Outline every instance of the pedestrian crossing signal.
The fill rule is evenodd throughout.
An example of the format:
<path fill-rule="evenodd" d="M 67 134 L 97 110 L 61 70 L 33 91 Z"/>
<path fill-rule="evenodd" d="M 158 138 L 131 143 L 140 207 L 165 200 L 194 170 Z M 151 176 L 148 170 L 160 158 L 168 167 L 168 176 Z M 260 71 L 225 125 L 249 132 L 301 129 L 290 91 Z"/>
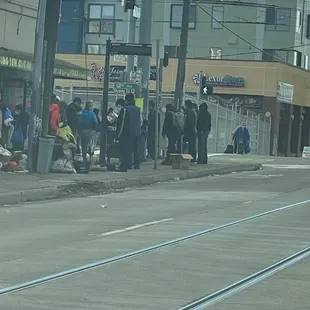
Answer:
<path fill-rule="evenodd" d="M 200 91 L 202 95 L 212 95 L 213 93 L 213 86 L 208 86 L 206 82 L 206 76 L 202 76 L 201 79 Z"/>

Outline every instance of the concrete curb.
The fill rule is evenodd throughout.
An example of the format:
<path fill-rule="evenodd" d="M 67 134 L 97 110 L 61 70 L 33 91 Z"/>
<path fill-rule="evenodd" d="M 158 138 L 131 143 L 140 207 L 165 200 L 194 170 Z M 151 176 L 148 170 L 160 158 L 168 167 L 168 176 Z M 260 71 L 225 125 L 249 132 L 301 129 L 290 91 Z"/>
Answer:
<path fill-rule="evenodd" d="M 92 182 L 77 182 L 69 184 L 38 189 L 25 190 L 21 191 L 5 193 L 0 193 L 0 206 L 11 205 L 32 201 L 39 201 L 51 199 L 74 197 L 80 197 L 94 195 L 103 194 L 132 187 L 138 187 L 145 186 L 157 183 L 182 180 L 189 179 L 200 178 L 215 175 L 229 174 L 235 172 L 254 171 L 262 169 L 262 164 L 242 164 L 230 166 L 197 170 L 192 170 L 186 171 L 178 170 L 174 170 L 158 175 L 149 175 L 143 176 L 104 181 L 100 182 L 96 181 Z"/>

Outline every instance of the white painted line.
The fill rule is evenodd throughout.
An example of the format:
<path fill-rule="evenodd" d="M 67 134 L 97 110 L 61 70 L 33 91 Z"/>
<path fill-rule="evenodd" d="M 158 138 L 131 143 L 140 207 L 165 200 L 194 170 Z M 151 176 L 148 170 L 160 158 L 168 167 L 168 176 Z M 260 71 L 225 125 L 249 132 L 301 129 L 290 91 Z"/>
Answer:
<path fill-rule="evenodd" d="M 115 230 L 107 232 L 101 234 L 101 236 L 108 236 L 121 233 L 130 231 L 135 230 L 142 228 L 159 224 L 166 222 L 172 221 L 175 219 L 171 218 L 167 218 L 169 219 L 164 219 L 156 221 L 140 224 L 135 225 L 133 226 L 127 227 L 123 229 Z"/>

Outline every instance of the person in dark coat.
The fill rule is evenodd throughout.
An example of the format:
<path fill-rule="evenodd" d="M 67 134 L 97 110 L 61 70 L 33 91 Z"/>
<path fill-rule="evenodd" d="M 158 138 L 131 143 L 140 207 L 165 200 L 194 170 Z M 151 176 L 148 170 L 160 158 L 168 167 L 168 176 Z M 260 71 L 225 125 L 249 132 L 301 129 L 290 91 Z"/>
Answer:
<path fill-rule="evenodd" d="M 74 136 L 77 137 L 78 133 L 79 125 L 79 114 L 82 110 L 82 102 L 81 98 L 77 97 L 76 99 L 75 97 L 72 103 L 68 105 L 67 110 L 67 123 L 71 130 Z"/>
<path fill-rule="evenodd" d="M 66 115 L 67 121 L 68 126 L 70 127 L 73 134 L 77 142 L 77 153 L 80 153 L 80 139 L 78 134 L 79 124 L 79 114 L 82 110 L 82 102 L 81 98 L 77 97 L 76 97 L 71 104 L 69 104 L 66 111 L 67 111 Z"/>
<path fill-rule="evenodd" d="M 170 165 L 171 163 L 171 158 L 170 154 L 176 153 L 176 145 L 177 141 L 179 138 L 179 134 L 177 128 L 175 128 L 173 120 L 174 118 L 174 114 L 176 111 L 171 103 L 166 105 L 166 110 L 162 133 L 163 138 L 167 138 L 168 140 L 168 144 L 167 153 L 166 157 L 162 163 L 164 165 Z"/>
<path fill-rule="evenodd" d="M 119 172 L 127 172 L 128 167 L 132 164 L 132 156 L 130 130 L 130 122 L 129 113 L 126 106 L 126 102 L 123 98 L 119 98 L 116 103 L 116 105 L 119 110 L 117 121 L 116 130 L 116 138 L 119 142 L 120 150 L 120 158 L 119 156 L 120 163 Z"/>
<path fill-rule="evenodd" d="M 196 162 L 197 156 L 197 114 L 194 109 L 192 101 L 186 99 L 185 104 L 186 113 L 185 116 L 185 122 L 184 135 L 185 139 L 188 143 L 188 152 L 192 157 L 191 163 L 192 161 L 192 163 Z"/>
<path fill-rule="evenodd" d="M 141 109 L 135 105 L 135 99 L 133 94 L 131 93 L 130 93 L 125 96 L 125 99 L 127 104 L 126 109 L 129 113 L 130 127 L 131 142 L 132 144 L 131 148 L 133 156 L 133 163 L 134 169 L 140 169 L 140 163 L 141 159 L 140 154 L 141 132 L 141 128 L 143 121 L 141 111 Z M 129 166 L 128 169 L 132 169 L 132 165 Z"/>
<path fill-rule="evenodd" d="M 207 147 L 207 141 L 209 134 L 211 130 L 211 114 L 209 113 L 207 104 L 204 102 L 199 106 L 199 110 L 197 119 L 197 123 L 198 145 L 198 164 L 207 164 L 208 162 Z"/>
<path fill-rule="evenodd" d="M 250 135 L 245 122 L 242 122 L 241 126 L 239 126 L 236 130 L 234 134 L 234 140 L 236 140 L 237 144 L 237 148 L 238 154 L 244 154 L 248 145 L 249 145 L 250 141 Z"/>
<path fill-rule="evenodd" d="M 150 159 L 155 160 L 155 122 L 156 114 L 155 107 L 155 103 L 152 99 L 149 103 L 150 110 L 148 116 L 148 130 L 147 145 L 148 155 L 152 158 Z M 160 113 L 158 113 L 158 131 L 160 134 Z"/>

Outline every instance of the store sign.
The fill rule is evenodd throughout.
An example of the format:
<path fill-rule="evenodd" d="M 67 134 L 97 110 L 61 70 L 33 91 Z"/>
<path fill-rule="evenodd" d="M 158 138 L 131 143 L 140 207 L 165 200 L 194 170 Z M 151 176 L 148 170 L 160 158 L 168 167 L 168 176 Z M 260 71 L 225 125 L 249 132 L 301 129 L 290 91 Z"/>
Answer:
<path fill-rule="evenodd" d="M 30 61 L 24 60 L 14 57 L 4 56 L 0 56 L 0 66 L 23 70 L 31 70 L 32 68 L 32 64 Z"/>
<path fill-rule="evenodd" d="M 0 56 L 0 66 L 15 69 L 21 70 L 32 71 L 32 62 L 28 60 L 21 59 L 16 57 L 6 56 Z M 79 79 L 87 79 L 87 74 L 86 70 L 82 69 L 66 68 L 67 67 L 57 66 L 57 63 L 54 69 L 54 75 L 60 78 Z"/>
<path fill-rule="evenodd" d="M 112 82 L 120 82 L 124 80 L 124 75 L 126 72 L 126 66 L 124 65 L 112 65 L 110 66 L 109 77 L 109 81 Z M 104 71 L 104 67 L 99 67 L 94 63 L 92 63 L 90 68 L 91 72 L 91 76 L 93 80 L 97 82 L 101 82 L 103 81 Z M 156 80 L 156 66 L 151 66 L 150 71 L 150 80 Z"/>
<path fill-rule="evenodd" d="M 225 76 L 210 76 L 206 74 L 206 85 L 214 86 L 233 87 L 242 87 L 245 85 L 245 81 L 244 78 L 240 77 L 235 77 L 227 75 Z M 192 79 L 195 84 L 199 84 L 199 74 L 195 74 Z"/>
<path fill-rule="evenodd" d="M 282 103 L 293 104 L 294 85 L 282 82 L 278 82 L 277 95 L 277 101 Z"/>

